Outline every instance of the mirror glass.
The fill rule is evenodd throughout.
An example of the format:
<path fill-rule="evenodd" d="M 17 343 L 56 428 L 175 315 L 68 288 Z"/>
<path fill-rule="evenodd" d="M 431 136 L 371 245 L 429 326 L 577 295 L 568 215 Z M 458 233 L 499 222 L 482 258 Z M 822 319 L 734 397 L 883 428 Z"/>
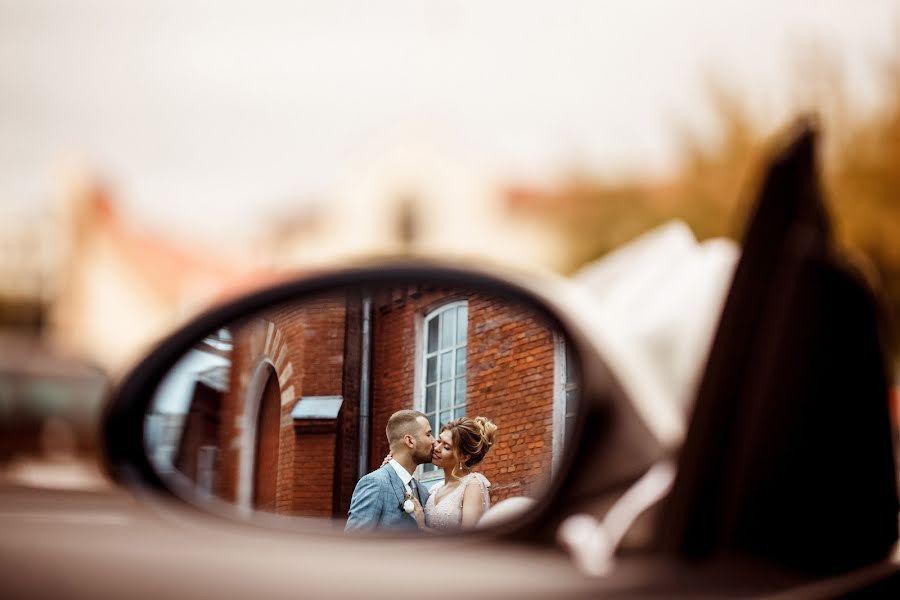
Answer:
<path fill-rule="evenodd" d="M 518 513 L 542 494 L 564 451 L 567 432 L 572 430 L 579 392 L 578 364 L 569 344 L 538 306 L 483 290 L 403 282 L 381 287 L 337 288 L 264 310 L 210 332 L 179 359 L 156 388 L 145 422 L 145 446 L 151 461 L 163 479 L 192 502 L 225 502 L 247 511 L 329 519 L 342 530 L 451 531 L 486 525 Z M 390 451 L 395 460 L 382 465 Z"/>

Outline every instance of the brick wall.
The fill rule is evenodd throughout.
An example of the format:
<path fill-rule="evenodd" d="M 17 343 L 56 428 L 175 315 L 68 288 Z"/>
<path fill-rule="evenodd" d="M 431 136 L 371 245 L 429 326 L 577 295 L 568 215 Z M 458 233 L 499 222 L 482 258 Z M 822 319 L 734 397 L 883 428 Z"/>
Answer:
<path fill-rule="evenodd" d="M 294 305 L 286 305 L 232 328 L 233 346 L 229 391 L 223 396 L 223 423 L 220 442 L 221 453 L 218 494 L 234 503 L 239 500 L 239 481 L 242 461 L 255 454 L 243 447 L 243 425 L 248 422 L 245 404 L 253 386 L 258 394 L 261 386 L 253 380 L 260 367 L 272 370 L 271 387 L 261 400 L 260 415 L 273 415 L 266 423 L 275 422 L 278 426 L 266 425 L 257 428 L 257 448 L 276 448 L 274 458 L 268 459 L 254 473 L 257 491 L 260 483 L 275 482 L 273 503 L 265 497 L 262 508 L 283 514 L 309 514 L 309 500 L 299 491 L 310 482 L 296 479 L 303 465 L 322 464 L 331 470 L 325 483 L 332 486 L 335 463 L 335 435 L 331 435 L 329 448 L 320 433 L 312 433 L 313 439 L 307 442 L 303 428 L 296 428 L 290 413 L 300 395 L 340 395 L 342 391 L 345 331 L 345 298 L 340 296 L 310 300 Z M 315 496 L 322 505 L 315 509 L 332 513 L 331 491 Z"/>
<path fill-rule="evenodd" d="M 465 292 L 461 291 L 411 288 L 389 290 L 373 297 L 372 358 L 372 375 L 370 455 L 370 469 L 377 468 L 389 450 L 385 430 L 389 417 L 398 410 L 413 408 L 416 348 L 416 325 L 421 316 L 448 302 L 465 298 Z"/>
<path fill-rule="evenodd" d="M 478 468 L 492 483 L 491 494 L 493 502 L 515 495 L 537 496 L 551 469 L 553 422 L 554 344 L 551 330 L 534 316 L 530 309 L 512 305 L 507 301 L 478 295 L 469 301 L 469 356 L 467 376 L 468 416 L 482 415 L 491 419 L 498 427 L 494 446 Z"/>
<path fill-rule="evenodd" d="M 240 452 L 242 439 L 244 415 L 244 400 L 255 363 L 254 358 L 259 354 L 266 336 L 267 324 L 259 318 L 251 322 L 240 324 L 231 328 L 233 343 L 228 391 L 222 397 L 222 418 L 220 427 L 218 489 L 218 495 L 229 502 L 237 503 L 239 499 Z"/>
<path fill-rule="evenodd" d="M 334 461 L 336 438 L 333 424 L 329 425 L 331 430 L 323 431 L 314 424 L 309 427 L 304 423 L 298 423 L 296 430 L 296 453 L 299 459 L 294 463 L 293 514 L 309 516 L 332 517 L 333 513 L 332 496 L 334 488 Z"/>
<path fill-rule="evenodd" d="M 553 428 L 554 343 L 551 329 L 537 319 L 531 309 L 513 304 L 507 300 L 463 290 L 408 289 L 393 291 L 380 297 L 373 314 L 373 409 L 370 466 L 375 469 L 389 449 L 383 432 L 389 417 L 396 410 L 413 407 L 416 361 L 417 319 L 447 303 L 468 298 L 467 393 L 467 416 L 488 416 L 498 427 L 495 445 L 478 469 L 492 482 L 491 493 L 494 502 L 513 495 L 537 495 L 550 472 Z"/>
<path fill-rule="evenodd" d="M 359 290 L 347 291 L 344 327 L 344 361 L 342 393 L 344 400 L 336 426 L 334 484 L 334 491 L 332 499 L 333 515 L 342 516 L 347 514 L 354 489 L 358 479 L 359 471 L 360 437 L 360 409 L 359 402 L 361 386 L 363 315 L 362 297 Z"/>
<path fill-rule="evenodd" d="M 285 321 L 283 327 L 291 338 L 302 334 L 307 352 L 302 363 L 302 382 L 303 396 L 341 395 L 342 391 L 342 378 L 344 362 L 345 324 L 345 304 L 343 300 L 325 299 L 304 301 L 301 309 Z"/>
<path fill-rule="evenodd" d="M 223 399 L 219 485 L 222 497 L 237 500 L 243 406 L 257 364 L 271 363 L 277 385 L 279 416 L 277 465 L 265 467 L 276 472 L 275 512 L 289 514 L 345 516 L 357 477 L 361 315 L 359 294 L 336 297 L 272 311 L 233 330 L 234 343 L 230 389 Z M 369 468 L 377 468 L 388 449 L 384 431 L 388 417 L 398 409 L 414 407 L 417 360 L 417 344 L 423 343 L 423 332 L 416 332 L 425 315 L 451 301 L 468 300 L 466 393 L 468 416 L 484 415 L 499 426 L 495 446 L 478 469 L 492 481 L 491 495 L 494 502 L 513 495 L 537 495 L 550 470 L 553 428 L 554 342 L 551 330 L 528 309 L 503 300 L 465 290 L 412 287 L 381 291 L 373 296 L 370 394 L 371 402 Z M 334 423 L 295 423 L 289 413 L 299 395 L 344 395 L 344 405 Z"/>

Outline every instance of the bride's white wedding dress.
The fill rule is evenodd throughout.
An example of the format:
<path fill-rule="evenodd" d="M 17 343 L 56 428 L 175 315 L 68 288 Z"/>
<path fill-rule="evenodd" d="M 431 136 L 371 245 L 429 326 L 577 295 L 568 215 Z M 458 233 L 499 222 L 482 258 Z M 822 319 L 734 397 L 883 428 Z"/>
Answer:
<path fill-rule="evenodd" d="M 437 501 L 437 492 L 444 485 L 442 481 L 431 488 L 429 497 L 424 508 L 426 525 L 431 528 L 443 530 L 461 528 L 462 518 L 462 505 L 466 487 L 470 485 L 476 485 L 480 488 L 484 512 L 490 507 L 490 499 L 488 491 L 490 483 L 482 474 L 473 472 L 461 478 L 460 483 L 456 488 Z"/>

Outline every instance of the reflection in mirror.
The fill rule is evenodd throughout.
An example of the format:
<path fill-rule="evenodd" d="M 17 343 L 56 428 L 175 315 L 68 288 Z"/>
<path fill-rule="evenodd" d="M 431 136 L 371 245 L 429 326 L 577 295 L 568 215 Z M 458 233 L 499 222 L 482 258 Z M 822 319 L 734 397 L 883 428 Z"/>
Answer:
<path fill-rule="evenodd" d="M 542 493 L 563 452 L 566 432 L 572 430 L 579 388 L 577 365 L 565 339 L 535 306 L 477 290 L 404 283 L 372 289 L 340 288 L 266 310 L 209 333 L 178 361 L 159 384 L 145 420 L 145 446 L 151 461 L 162 478 L 197 504 L 217 498 L 244 510 L 333 519 L 348 529 L 454 530 L 502 520 L 497 516 L 527 506 Z M 393 460 L 382 466 L 390 451 Z M 466 492 L 473 485 L 479 493 Z"/>

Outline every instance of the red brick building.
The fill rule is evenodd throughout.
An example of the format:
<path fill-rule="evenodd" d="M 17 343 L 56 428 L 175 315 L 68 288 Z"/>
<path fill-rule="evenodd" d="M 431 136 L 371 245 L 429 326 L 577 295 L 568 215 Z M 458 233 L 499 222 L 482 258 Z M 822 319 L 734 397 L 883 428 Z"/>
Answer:
<path fill-rule="evenodd" d="M 437 435 L 441 424 L 463 415 L 484 415 L 498 424 L 496 443 L 479 468 L 491 482 L 492 501 L 516 495 L 538 495 L 561 449 L 567 417 L 572 412 L 576 381 L 567 363 L 564 342 L 541 317 L 528 307 L 482 293 L 465 290 L 414 286 L 365 292 L 351 290 L 279 308 L 232 328 L 228 386 L 221 395 L 213 492 L 245 507 L 292 515 L 345 517 L 357 479 L 380 465 L 388 449 L 384 431 L 388 417 L 398 409 L 414 408 L 427 414 Z M 438 469 L 426 464 L 418 477 L 426 482 L 444 477 Z M 210 404 L 206 385 L 202 402 L 194 402 L 198 410 Z M 193 450 L 181 448 L 180 456 Z"/>

